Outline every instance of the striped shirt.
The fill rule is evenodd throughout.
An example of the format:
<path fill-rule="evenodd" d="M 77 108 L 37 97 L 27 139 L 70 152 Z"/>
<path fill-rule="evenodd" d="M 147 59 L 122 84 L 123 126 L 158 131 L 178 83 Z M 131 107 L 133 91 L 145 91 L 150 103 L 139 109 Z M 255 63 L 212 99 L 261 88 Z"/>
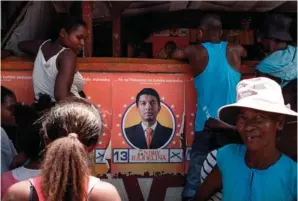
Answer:
<path fill-rule="evenodd" d="M 201 183 L 203 183 L 205 179 L 210 173 L 214 167 L 215 167 L 217 163 L 216 158 L 217 154 L 217 150 L 212 150 L 207 156 L 205 160 L 201 169 Z M 220 191 L 215 193 L 214 195 L 210 197 L 208 201 L 221 201 L 222 197 L 222 192 L 220 189 Z"/>

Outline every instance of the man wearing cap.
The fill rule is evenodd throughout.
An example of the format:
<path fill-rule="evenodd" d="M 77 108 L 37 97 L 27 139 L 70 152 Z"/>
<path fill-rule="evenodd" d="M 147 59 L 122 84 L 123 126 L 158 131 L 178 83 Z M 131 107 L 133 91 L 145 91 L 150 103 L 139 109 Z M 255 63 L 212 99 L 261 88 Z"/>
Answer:
<path fill-rule="evenodd" d="M 262 39 L 262 44 L 264 49 L 270 54 L 262 60 L 256 67 L 257 71 L 257 76 L 263 76 L 268 77 L 278 82 L 283 89 L 287 85 L 293 80 L 297 79 L 297 47 L 288 44 L 293 40 L 291 35 L 290 30 L 292 19 L 281 14 L 271 14 L 265 21 L 264 31 Z"/>
<path fill-rule="evenodd" d="M 189 200 L 193 197 L 200 182 L 200 172 L 203 162 L 209 151 L 210 134 L 204 130 L 204 127 L 232 128 L 215 119 L 217 116 L 217 110 L 224 105 L 234 103 L 236 100 L 236 94 L 235 89 L 241 77 L 240 71 L 241 61 L 241 56 L 246 56 L 246 50 L 240 45 L 236 45 L 221 41 L 222 29 L 222 25 L 219 16 L 210 14 L 207 14 L 201 19 L 198 34 L 198 38 L 204 42 L 199 45 L 191 45 L 182 50 L 175 50 L 172 54 L 172 59 L 189 59 L 194 78 L 194 83 L 197 95 L 197 109 L 195 121 L 195 139 L 192 146 L 190 164 L 185 187 L 182 194 L 183 200 Z"/>

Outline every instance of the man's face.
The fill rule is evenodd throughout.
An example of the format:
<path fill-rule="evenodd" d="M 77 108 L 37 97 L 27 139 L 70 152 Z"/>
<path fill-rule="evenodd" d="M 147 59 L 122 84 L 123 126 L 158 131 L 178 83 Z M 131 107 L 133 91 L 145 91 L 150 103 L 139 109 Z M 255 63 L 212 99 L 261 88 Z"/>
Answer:
<path fill-rule="evenodd" d="M 167 46 L 166 44 L 165 51 L 167 55 L 176 49 L 176 46 L 173 44 L 168 44 Z"/>
<path fill-rule="evenodd" d="M 15 125 L 16 121 L 15 123 L 14 108 L 14 107 L 16 103 L 16 97 L 14 96 L 7 96 L 4 101 L 1 105 L 1 124 L 8 125 Z"/>
<path fill-rule="evenodd" d="M 151 122 L 155 122 L 156 120 L 156 118 L 161 108 L 158 102 L 156 97 L 151 95 L 141 95 L 139 99 L 137 109 L 142 119 L 142 121 Z"/>
<path fill-rule="evenodd" d="M 272 51 L 273 41 L 274 40 L 263 38 L 262 37 L 261 42 L 262 46 L 265 52 L 269 52 Z"/>

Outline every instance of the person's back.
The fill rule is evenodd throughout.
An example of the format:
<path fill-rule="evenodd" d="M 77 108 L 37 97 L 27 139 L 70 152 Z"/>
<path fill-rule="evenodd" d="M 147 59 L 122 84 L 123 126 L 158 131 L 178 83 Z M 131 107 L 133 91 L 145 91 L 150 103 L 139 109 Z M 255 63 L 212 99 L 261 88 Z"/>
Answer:
<path fill-rule="evenodd" d="M 216 118 L 217 114 L 217 110 L 223 105 L 228 104 L 235 102 L 236 98 L 235 90 L 236 86 L 240 80 L 241 74 L 232 67 L 227 58 L 227 49 L 228 43 L 223 41 L 219 43 L 206 42 L 201 44 L 205 49 L 208 55 L 208 62 L 204 70 L 198 75 L 194 79 L 194 83 L 197 95 L 197 110 L 195 124 L 195 131 L 199 131 L 203 130 L 206 120 L 210 117 Z"/>
<path fill-rule="evenodd" d="M 41 175 L 32 179 L 20 182 L 15 184 L 9 188 L 3 199 L 5 201 L 19 200 L 28 201 L 78 201 L 82 200 L 97 201 L 99 200 L 104 201 L 121 201 L 120 197 L 114 186 L 108 183 L 101 181 L 97 178 L 90 176 L 87 153 L 92 151 L 97 143 L 102 130 L 102 123 L 100 115 L 94 105 L 83 99 L 79 98 L 68 98 L 57 104 L 41 118 L 42 128 L 39 130 L 43 139 L 41 145 L 46 151 L 43 156 Z"/>
<path fill-rule="evenodd" d="M 11 185 L 18 182 L 26 180 L 38 176 L 40 173 L 40 168 L 41 164 L 40 159 L 41 145 L 40 147 L 41 142 L 39 133 L 40 125 L 33 123 L 38 119 L 38 115 L 33 107 L 26 105 L 16 104 L 15 109 L 16 123 L 18 124 L 20 147 L 21 152 L 26 156 L 27 160 L 21 167 L 18 167 L 1 175 L 1 199 Z"/>
<path fill-rule="evenodd" d="M 15 149 L 13 144 L 7 135 L 4 129 L 1 126 L 1 139 L 0 137 L 1 145 L 1 174 L 9 170 L 10 167 L 12 162 L 13 162 L 13 158 L 17 155 L 17 153 Z"/>
<path fill-rule="evenodd" d="M 235 89 L 241 77 L 240 71 L 241 61 L 241 57 L 246 55 L 245 49 L 240 45 L 236 45 L 221 41 L 222 27 L 219 16 L 215 15 L 206 15 L 201 20 L 198 34 L 199 40 L 204 42 L 197 46 L 192 45 L 187 47 L 183 50 L 175 50 L 172 54 L 172 58 L 177 59 L 188 59 L 193 73 L 195 87 L 197 95 L 197 109 L 195 121 L 195 136 L 190 157 L 190 164 L 186 184 L 183 193 L 183 200 L 189 200 L 194 196 L 200 181 L 200 170 L 204 160 L 210 150 L 210 141 L 211 137 L 210 133 L 206 132 L 205 127 L 214 127 L 226 129 L 234 129 L 217 120 L 217 111 L 222 105 L 234 103 L 236 99 Z"/>
<path fill-rule="evenodd" d="M 48 95 L 51 99 L 54 102 L 62 100 L 67 97 L 75 95 L 74 96 L 80 97 L 79 92 L 84 88 L 84 80 L 77 68 L 77 55 L 83 50 L 84 42 L 88 35 L 85 21 L 66 15 L 64 16 L 60 16 L 55 25 L 57 25 L 57 29 L 55 32 L 55 36 L 53 35 L 52 39 L 45 41 L 39 40 L 27 41 L 23 41 L 18 44 L 19 49 L 26 53 L 36 57 L 34 64 L 33 75 L 32 75 L 35 100 L 38 101 L 41 95 Z"/>
<path fill-rule="evenodd" d="M 286 87 L 289 83 L 297 78 L 297 47 L 290 45 L 290 43 L 293 39 L 290 33 L 290 28 L 292 21 L 292 19 L 281 14 L 273 14 L 269 15 L 264 24 L 264 33 L 262 39 L 261 39 L 264 50 L 269 53 L 256 67 L 257 77 L 267 77 L 276 81 L 280 84 L 282 88 Z"/>
<path fill-rule="evenodd" d="M 63 47 L 59 50 L 58 48 L 55 52 L 55 54 L 46 60 L 46 56 L 45 56 L 44 52 L 48 52 L 51 51 L 51 48 L 54 49 L 51 41 L 48 40 L 41 44 L 39 49 L 34 63 L 33 74 L 33 82 L 35 97 L 36 100 L 38 100 L 42 94 L 46 94 L 50 96 L 53 102 L 55 99 L 54 94 L 55 84 L 56 78 L 59 72 L 58 67 L 58 63 L 59 55 L 63 53 L 67 48 Z M 79 92 L 82 91 L 83 85 L 84 85 L 82 75 L 78 72 L 74 73 L 73 83 L 70 89 L 71 93 L 80 98 Z"/>

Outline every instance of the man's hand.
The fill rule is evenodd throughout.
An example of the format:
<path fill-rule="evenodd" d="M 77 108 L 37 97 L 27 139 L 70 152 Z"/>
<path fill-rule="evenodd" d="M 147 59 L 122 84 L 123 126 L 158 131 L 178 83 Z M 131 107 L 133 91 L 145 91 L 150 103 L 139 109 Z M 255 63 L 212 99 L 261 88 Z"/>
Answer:
<path fill-rule="evenodd" d="M 231 126 L 221 121 L 214 118 L 210 118 L 206 121 L 204 129 L 208 131 L 226 130 L 231 130 L 235 131 L 235 127 L 233 126 Z"/>

